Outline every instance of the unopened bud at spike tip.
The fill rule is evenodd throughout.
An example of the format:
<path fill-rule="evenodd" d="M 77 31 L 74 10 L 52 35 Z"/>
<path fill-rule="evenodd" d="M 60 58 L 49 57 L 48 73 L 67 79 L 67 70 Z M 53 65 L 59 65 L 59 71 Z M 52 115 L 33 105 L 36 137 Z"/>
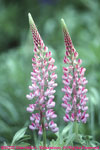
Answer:
<path fill-rule="evenodd" d="M 67 32 L 67 27 L 63 18 L 62 17 L 61 22 L 62 28 L 66 30 Z"/>
<path fill-rule="evenodd" d="M 30 13 L 28 13 L 29 23 L 30 25 L 34 25 L 35 24 L 32 17 Z"/>

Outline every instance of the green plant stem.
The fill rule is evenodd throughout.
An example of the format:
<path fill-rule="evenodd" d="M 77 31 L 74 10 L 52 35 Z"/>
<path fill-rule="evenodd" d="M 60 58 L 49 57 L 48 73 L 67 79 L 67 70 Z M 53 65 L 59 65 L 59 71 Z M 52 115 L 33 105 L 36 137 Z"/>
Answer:
<path fill-rule="evenodd" d="M 45 148 L 46 144 L 46 131 L 44 126 L 43 128 L 43 145 Z"/>
<path fill-rule="evenodd" d="M 41 118 L 42 124 L 43 136 L 43 147 L 47 146 L 46 145 L 46 132 L 44 124 L 44 119 L 42 111 L 40 111 Z M 45 149 L 44 148 L 44 150 L 45 150 Z"/>
<path fill-rule="evenodd" d="M 74 123 L 74 132 L 76 136 L 77 139 L 78 136 L 78 124 L 76 120 Z"/>

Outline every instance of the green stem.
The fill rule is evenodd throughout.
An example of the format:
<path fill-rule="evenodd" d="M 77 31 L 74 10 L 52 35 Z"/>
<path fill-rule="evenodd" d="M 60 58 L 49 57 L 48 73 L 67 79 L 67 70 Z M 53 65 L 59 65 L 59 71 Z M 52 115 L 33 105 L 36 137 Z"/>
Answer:
<path fill-rule="evenodd" d="M 76 120 L 74 123 L 74 132 L 76 136 L 77 139 L 78 136 L 78 124 Z"/>
<path fill-rule="evenodd" d="M 46 132 L 44 124 L 44 119 L 42 111 L 40 111 L 41 119 L 42 126 L 43 134 L 43 147 L 47 146 L 46 145 Z M 44 148 L 44 150 L 45 150 L 45 149 Z"/>
<path fill-rule="evenodd" d="M 43 145 L 45 148 L 46 144 L 46 131 L 44 126 L 43 128 Z"/>

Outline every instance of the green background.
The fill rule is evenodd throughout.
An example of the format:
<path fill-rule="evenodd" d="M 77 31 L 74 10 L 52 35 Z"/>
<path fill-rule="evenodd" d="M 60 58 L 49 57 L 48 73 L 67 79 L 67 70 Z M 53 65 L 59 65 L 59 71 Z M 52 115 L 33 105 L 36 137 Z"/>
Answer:
<path fill-rule="evenodd" d="M 16 131 L 17 131 L 24 126 L 28 126 L 29 122 L 29 114 L 26 110 L 27 105 L 28 107 L 29 102 L 26 98 L 26 96 L 29 92 L 28 87 L 30 83 L 30 73 L 32 70 L 31 59 L 33 55 L 33 45 L 32 36 L 29 30 L 28 16 L 28 12 L 31 13 L 39 31 L 43 39 L 45 44 L 48 46 L 50 51 L 52 51 L 53 57 L 56 61 L 58 77 L 57 81 L 58 85 L 55 96 L 56 106 L 55 110 L 58 116 L 59 116 L 56 121 L 61 131 L 66 124 L 64 123 L 63 118 L 64 113 L 61 105 L 63 93 L 60 91 L 63 86 L 62 81 L 62 72 L 63 60 L 65 49 L 63 37 L 60 20 L 64 18 L 70 33 L 74 45 L 79 54 L 79 56 L 83 61 L 83 65 L 87 70 L 85 74 L 89 82 L 87 86 L 88 90 L 88 94 L 89 100 L 88 104 L 89 108 L 89 114 L 90 116 L 86 124 L 80 126 L 80 133 L 86 135 L 92 135 L 96 140 L 100 142 L 100 1 L 98 0 L 1 0 L 0 3 L 0 143 L 7 142 L 11 142 L 12 139 Z M 52 132 L 48 134 L 48 139 L 55 138 Z M 28 128 L 27 133 L 31 135 L 33 141 L 33 134 Z"/>

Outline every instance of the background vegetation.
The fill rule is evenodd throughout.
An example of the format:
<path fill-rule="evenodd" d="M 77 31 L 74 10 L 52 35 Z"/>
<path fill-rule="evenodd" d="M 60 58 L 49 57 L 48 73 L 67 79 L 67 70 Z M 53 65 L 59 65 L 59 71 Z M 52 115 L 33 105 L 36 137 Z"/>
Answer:
<path fill-rule="evenodd" d="M 58 115 L 57 123 L 61 131 L 65 125 L 62 118 L 63 114 L 63 109 L 61 109 L 61 100 L 63 95 L 61 91 L 62 85 L 63 87 L 61 78 L 62 74 L 63 59 L 65 51 L 62 32 L 60 23 L 60 19 L 64 18 L 67 25 L 75 47 L 78 51 L 79 55 L 83 60 L 83 65 L 87 68 L 86 75 L 89 82 L 87 87 L 89 91 L 88 93 L 89 99 L 88 105 L 89 107 L 89 118 L 87 124 L 81 126 L 79 131 L 85 135 L 93 135 L 96 140 L 100 142 L 100 1 L 98 0 L 32 0 L 29 1 L 25 0 L 21 1 L 15 0 L 1 0 L 0 3 L 0 142 L 1 146 L 4 141 L 9 143 L 12 139 L 16 131 L 17 131 L 24 126 L 28 126 L 29 122 L 29 115 L 26 111 L 26 107 L 28 106 L 29 102 L 26 98 L 26 94 L 29 92 L 28 87 L 30 83 L 30 73 L 32 69 L 31 63 L 31 59 L 33 55 L 33 44 L 32 37 L 29 31 L 28 17 L 27 16 L 28 12 L 32 12 L 31 13 L 42 37 L 45 43 L 53 53 L 53 56 L 56 60 L 56 64 L 58 67 L 57 74 L 58 72 L 58 77 L 57 81 L 59 85 L 56 89 L 57 92 L 55 100 L 57 104 L 55 110 Z M 31 135 L 32 142 L 36 133 L 32 133 L 28 128 L 27 133 Z M 48 139 L 56 138 L 52 133 L 48 133 Z"/>

